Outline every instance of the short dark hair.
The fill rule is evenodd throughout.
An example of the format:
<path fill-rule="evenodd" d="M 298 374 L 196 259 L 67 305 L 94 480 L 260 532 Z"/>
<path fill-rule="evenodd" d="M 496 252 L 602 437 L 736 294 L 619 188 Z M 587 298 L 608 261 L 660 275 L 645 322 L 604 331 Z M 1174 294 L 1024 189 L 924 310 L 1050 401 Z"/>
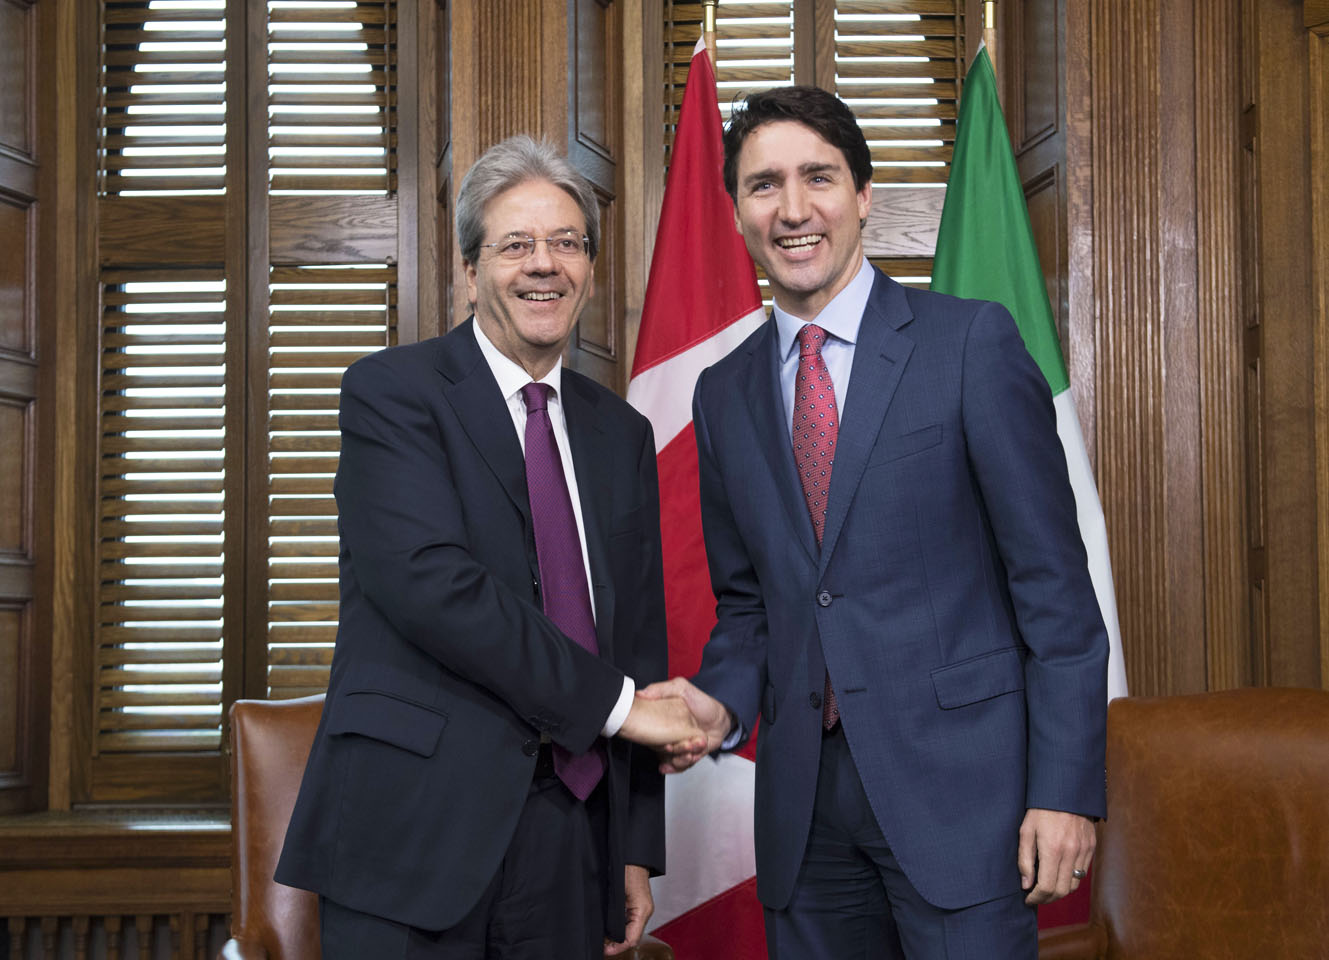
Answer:
<path fill-rule="evenodd" d="M 735 107 L 724 133 L 724 154 L 723 177 L 726 191 L 736 203 L 738 155 L 747 136 L 764 124 L 781 121 L 792 121 L 804 125 L 841 151 L 853 177 L 856 191 L 861 191 L 872 179 L 871 155 L 864 136 L 852 111 L 838 97 L 820 88 L 809 86 L 786 86 L 749 95 L 741 108 Z"/>
<path fill-rule="evenodd" d="M 515 135 L 489 148 L 466 173 L 460 184 L 455 211 L 455 223 L 462 260 L 470 265 L 476 262 L 485 231 L 484 213 L 488 202 L 502 192 L 527 182 L 544 180 L 565 191 L 577 204 L 584 218 L 589 242 L 589 258 L 594 261 L 601 241 L 598 203 L 592 186 L 549 141 L 537 141 L 526 135 Z"/>

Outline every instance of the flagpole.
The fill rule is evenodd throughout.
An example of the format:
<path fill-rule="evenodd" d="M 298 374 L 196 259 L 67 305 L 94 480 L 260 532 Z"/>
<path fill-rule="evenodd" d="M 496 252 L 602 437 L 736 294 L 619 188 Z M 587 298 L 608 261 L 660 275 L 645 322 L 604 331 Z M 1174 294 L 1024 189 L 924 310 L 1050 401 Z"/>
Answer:
<path fill-rule="evenodd" d="M 989 56 L 993 64 L 994 74 L 997 63 L 996 12 L 996 0 L 983 0 L 984 15 L 983 38 L 989 52 Z"/>
<path fill-rule="evenodd" d="M 719 0 L 703 0 L 703 35 L 705 43 L 713 68 L 718 64 L 716 36 L 716 8 Z"/>

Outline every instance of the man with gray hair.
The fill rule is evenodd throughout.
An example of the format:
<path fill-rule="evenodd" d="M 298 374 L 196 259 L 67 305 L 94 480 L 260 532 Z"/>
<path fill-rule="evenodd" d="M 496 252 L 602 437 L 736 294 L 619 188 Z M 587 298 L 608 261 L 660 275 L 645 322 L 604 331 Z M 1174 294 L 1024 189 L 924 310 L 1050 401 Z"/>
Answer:
<path fill-rule="evenodd" d="M 562 352 L 591 294 L 599 233 L 597 203 L 588 183 L 548 145 L 517 136 L 487 151 L 461 181 L 455 220 L 473 316 L 444 337 L 382 351 L 353 364 L 343 378 L 340 417 L 342 448 L 335 489 L 339 509 L 341 609 L 330 687 L 275 879 L 319 893 L 323 958 L 587 958 L 622 953 L 638 941 L 653 907 L 647 878 L 663 870 L 663 788 L 652 747 L 701 736 L 682 700 L 638 700 L 634 687 L 666 676 L 666 651 L 655 448 L 649 423 L 609 390 L 560 365 Z"/>

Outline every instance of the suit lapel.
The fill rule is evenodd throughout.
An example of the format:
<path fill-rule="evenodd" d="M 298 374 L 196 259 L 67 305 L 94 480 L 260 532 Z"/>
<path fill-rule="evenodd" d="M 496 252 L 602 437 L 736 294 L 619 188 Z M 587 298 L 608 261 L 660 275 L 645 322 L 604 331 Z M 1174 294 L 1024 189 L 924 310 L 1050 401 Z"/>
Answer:
<path fill-rule="evenodd" d="M 515 506 L 521 512 L 528 530 L 530 526 L 529 500 L 526 485 L 524 460 L 515 430 L 511 429 L 511 415 L 471 330 L 472 318 L 439 341 L 436 366 L 445 380 L 444 395 L 455 411 L 462 427 Z"/>
<path fill-rule="evenodd" d="M 903 288 L 878 272 L 864 314 L 855 348 L 848 393 L 837 439 L 823 538 L 820 569 L 824 572 L 841 530 L 870 455 L 877 442 L 883 422 L 913 348 L 913 341 L 897 331 L 913 319 Z"/>
<path fill-rule="evenodd" d="M 562 400 L 577 484 L 592 580 L 591 587 L 600 657 L 612 661 L 614 601 L 607 549 L 613 502 L 613 470 L 604 461 L 608 448 L 598 400 L 593 391 L 565 368 L 562 377 Z"/>
<path fill-rule="evenodd" d="M 789 423 L 785 422 L 785 406 L 779 376 L 778 340 L 774 319 L 767 321 L 764 335 L 755 344 L 749 358 L 748 399 L 757 444 L 766 457 L 770 471 L 802 548 L 815 564 L 818 553 L 811 522 L 794 461 Z"/>

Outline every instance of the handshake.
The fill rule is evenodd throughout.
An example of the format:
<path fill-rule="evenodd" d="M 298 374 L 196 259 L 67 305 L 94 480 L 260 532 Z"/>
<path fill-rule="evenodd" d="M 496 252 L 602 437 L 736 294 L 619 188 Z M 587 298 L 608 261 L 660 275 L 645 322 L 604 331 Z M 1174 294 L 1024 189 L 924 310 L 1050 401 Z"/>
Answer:
<path fill-rule="evenodd" d="M 697 688 L 685 678 L 678 677 L 637 690 L 631 709 L 618 734 L 625 739 L 655 749 L 660 760 L 660 773 L 675 773 L 690 769 L 701 757 L 717 750 L 732 730 L 732 719 L 728 709 L 720 702 Z"/>

